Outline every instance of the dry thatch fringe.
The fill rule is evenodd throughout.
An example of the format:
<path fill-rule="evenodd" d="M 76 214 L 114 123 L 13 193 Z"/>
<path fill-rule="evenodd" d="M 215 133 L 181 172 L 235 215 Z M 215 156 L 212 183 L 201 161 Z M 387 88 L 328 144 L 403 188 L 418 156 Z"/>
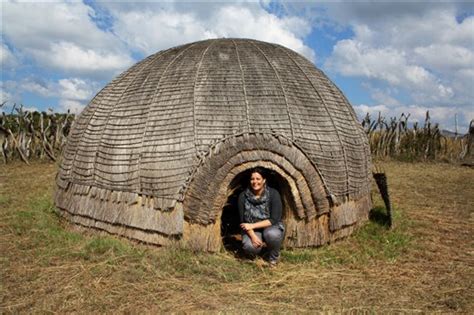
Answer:
<path fill-rule="evenodd" d="M 0 118 L 0 150 L 4 163 L 19 158 L 28 165 L 31 159 L 49 159 L 55 162 L 61 153 L 66 141 L 67 136 L 74 120 L 74 115 L 69 112 L 63 114 L 55 113 L 50 109 L 48 113 L 44 112 L 30 111 L 24 109 L 23 105 L 18 106 L 14 103 L 9 115 L 2 111 L 2 115 Z M 0 108 L 5 106 L 6 102 L 0 104 Z"/>

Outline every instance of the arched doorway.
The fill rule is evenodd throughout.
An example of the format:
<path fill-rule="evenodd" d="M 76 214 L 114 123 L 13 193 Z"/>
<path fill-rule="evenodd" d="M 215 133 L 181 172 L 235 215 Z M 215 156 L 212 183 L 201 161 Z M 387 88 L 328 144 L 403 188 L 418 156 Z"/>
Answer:
<path fill-rule="evenodd" d="M 241 172 L 234 177 L 228 186 L 227 191 L 227 199 L 222 208 L 221 221 L 221 232 L 222 242 L 225 249 L 234 253 L 238 254 L 241 244 L 241 236 L 240 221 L 238 209 L 238 197 L 242 191 L 244 191 L 248 185 L 250 176 L 251 169 L 246 170 Z M 264 168 L 266 173 L 267 185 L 278 190 L 282 199 L 283 208 L 282 219 L 285 223 L 285 219 L 291 214 L 294 214 L 295 208 L 295 203 L 292 195 L 290 186 L 286 179 L 274 170 L 268 168 Z"/>
<path fill-rule="evenodd" d="M 231 203 L 238 195 L 236 189 L 246 187 L 246 183 L 241 181 L 249 176 L 244 175 L 249 169 L 259 166 L 271 171 L 269 181 L 279 189 L 285 206 L 285 220 L 292 229 L 287 229 L 286 243 L 290 246 L 303 246 L 312 245 L 313 239 L 307 237 L 313 229 L 313 222 L 317 215 L 328 213 L 330 206 L 323 181 L 315 166 L 302 150 L 290 141 L 273 135 L 261 134 L 243 134 L 228 138 L 216 144 L 202 159 L 191 176 L 189 183 L 183 193 L 184 227 L 182 242 L 191 248 L 210 251 L 217 251 L 223 247 L 221 226 L 223 222 L 221 217 L 225 209 L 224 231 L 230 231 L 236 232 L 236 219 L 232 220 L 227 217 L 236 218 L 236 211 L 228 210 L 238 208 Z"/>

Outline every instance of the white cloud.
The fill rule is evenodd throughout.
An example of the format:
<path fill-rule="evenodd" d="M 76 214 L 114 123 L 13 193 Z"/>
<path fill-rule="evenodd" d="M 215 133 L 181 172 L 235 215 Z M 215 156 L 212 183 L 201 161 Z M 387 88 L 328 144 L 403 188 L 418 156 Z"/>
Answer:
<path fill-rule="evenodd" d="M 416 14 L 408 14 L 404 17 L 400 19 L 388 19 L 381 24 L 382 30 L 387 32 L 383 36 L 379 33 L 377 40 L 378 42 L 395 45 L 404 49 L 410 49 L 414 47 L 421 47 L 428 46 L 434 43 L 438 43 L 454 45 L 466 47 L 473 47 L 474 17 L 465 18 L 462 22 L 458 22 L 456 18 L 456 10 L 453 8 L 449 9 L 443 8 L 433 9 Z"/>
<path fill-rule="evenodd" d="M 86 105 L 92 98 L 97 91 L 98 90 L 98 86 L 97 82 L 87 82 L 81 79 L 77 78 L 59 79 L 57 86 L 58 90 L 58 94 L 60 98 L 58 103 L 61 111 L 65 112 L 69 110 L 73 113 L 77 114 L 81 112 Z"/>
<path fill-rule="evenodd" d="M 102 30 L 90 19 L 94 14 L 93 9 L 81 2 L 59 2 L 47 3 L 43 2 L 31 3 L 8 2 L 2 4 L 3 11 L 2 16 L 3 34 L 7 42 L 14 46 L 21 52 L 37 61 L 39 65 L 45 68 L 53 67 L 64 71 L 102 75 L 106 73 L 115 73 L 130 66 L 133 60 L 128 54 L 125 47 L 114 34 Z"/>
<path fill-rule="evenodd" d="M 59 101 L 59 107 L 61 112 L 65 112 L 70 111 L 71 113 L 78 114 L 83 110 L 86 104 L 82 102 L 75 100 L 63 99 Z"/>
<path fill-rule="evenodd" d="M 465 92 L 461 95 L 464 97 L 463 103 L 467 104 L 472 107 L 474 107 L 474 67 L 470 67 L 472 68 L 467 68 L 459 70 L 453 73 L 453 80 L 452 78 L 453 83 L 452 84 L 455 91 L 461 91 Z"/>
<path fill-rule="evenodd" d="M 6 102 L 7 102 L 7 106 L 6 107 L 10 107 L 15 103 L 21 104 L 21 100 L 20 93 L 18 87 L 18 82 L 11 80 L 7 80 L 3 81 L 0 81 L 0 93 L 1 103 Z M 5 106 L 2 110 L 6 112 Z"/>
<path fill-rule="evenodd" d="M 51 82 L 46 82 L 43 80 L 36 78 L 30 77 L 21 81 L 21 83 L 17 88 L 23 91 L 31 92 L 35 94 L 39 95 L 43 97 L 53 97 L 57 95 L 57 93 L 55 85 Z"/>
<path fill-rule="evenodd" d="M 89 84 L 83 80 L 76 78 L 72 78 L 68 79 L 62 79 L 58 81 L 60 89 L 59 93 L 61 97 L 65 99 L 76 100 L 87 100 L 91 99 L 96 89 L 94 85 Z"/>
<path fill-rule="evenodd" d="M 454 113 L 461 115 L 464 122 L 468 122 L 473 117 L 472 112 L 474 93 L 474 17 L 468 17 L 460 22 L 456 17 L 456 7 L 450 4 L 437 4 L 432 6 L 401 3 L 392 3 L 371 7 L 367 4 L 350 4 L 349 7 L 357 9 L 352 11 L 347 8 L 338 7 L 341 23 L 343 15 L 355 33 L 353 38 L 341 40 L 334 46 L 332 54 L 325 64 L 326 68 L 346 76 L 354 76 L 370 81 L 374 85 L 398 88 L 397 95 L 387 95 L 394 98 L 405 94 L 404 103 L 419 104 L 415 106 L 406 106 L 403 110 L 413 110 L 412 116 L 430 109 L 433 118 L 448 123 L 446 116 L 454 117 Z M 395 102 L 386 96 L 372 91 L 372 97 L 377 103 L 392 107 L 399 113 L 402 108 L 402 101 Z M 362 8 L 371 12 L 375 10 L 379 14 L 369 15 Z M 419 10 L 412 10 L 415 6 Z"/>
<path fill-rule="evenodd" d="M 23 107 L 23 111 L 34 112 L 40 112 L 40 111 L 37 107 L 33 106 L 25 106 L 27 107 Z"/>
<path fill-rule="evenodd" d="M 41 62 L 46 65 L 59 69 L 76 73 L 81 73 L 106 72 L 113 73 L 123 69 L 131 65 L 133 61 L 128 55 L 115 53 L 96 49 L 85 49 L 69 42 L 62 42 L 60 43 L 53 43 L 48 51 L 42 50 L 30 50 L 32 55 Z"/>
<path fill-rule="evenodd" d="M 8 46 L 3 43 L 0 43 L 0 62 L 3 71 L 6 68 L 8 68 L 16 66 L 17 62 L 17 61 L 15 57 L 8 47 Z"/>
<path fill-rule="evenodd" d="M 410 114 L 410 120 L 423 122 L 429 109 L 432 122 L 439 122 L 443 128 L 454 130 L 454 118 L 457 114 L 459 126 L 468 126 L 470 120 L 474 118 L 474 16 L 466 16 L 462 19 L 457 18 L 458 13 L 465 9 L 460 3 L 431 3 L 392 1 L 387 3 L 347 3 L 340 5 L 329 5 L 329 14 L 342 25 L 348 26 L 354 31 L 354 36 L 337 42 L 330 57 L 325 64 L 327 68 L 343 75 L 357 77 L 371 84 L 363 84 L 377 105 L 358 105 L 354 107 L 361 118 L 368 112 L 376 116 L 380 110 L 385 117 L 400 117 L 401 113 Z"/>
<path fill-rule="evenodd" d="M 44 97 L 59 97 L 64 99 L 79 100 L 88 100 L 92 98 L 93 94 L 98 88 L 97 82 L 87 82 L 84 80 L 77 78 L 69 78 L 61 79 L 56 82 L 52 81 L 45 81 L 39 78 L 31 76 L 21 81 L 21 83 L 15 88 L 24 91 L 28 91 Z"/>
<path fill-rule="evenodd" d="M 249 38 L 277 43 L 299 52 L 311 60 L 315 60 L 315 54 L 313 50 L 303 43 L 303 39 L 311 30 L 311 26 L 306 20 L 296 17 L 278 17 L 269 13 L 259 6 L 252 4 L 244 4 L 222 5 L 218 6 L 210 5 L 208 11 L 204 12 L 187 9 L 178 5 L 169 4 L 165 6 L 147 6 L 143 9 L 134 9 L 112 6 L 111 11 L 115 18 L 114 33 L 134 48 L 148 55 L 169 47 L 204 39 L 223 37 L 236 37 Z"/>
<path fill-rule="evenodd" d="M 460 69 L 471 68 L 474 64 L 474 52 L 467 47 L 465 47 L 447 44 L 437 43 L 421 47 L 417 47 L 413 50 L 415 54 L 414 59 L 417 63 L 425 65 L 439 71 L 455 71 Z"/>
<path fill-rule="evenodd" d="M 8 102 L 12 99 L 12 95 L 8 92 L 3 89 L 3 87 L 0 87 L 0 104 L 2 104 Z"/>
<path fill-rule="evenodd" d="M 405 52 L 392 48 L 374 48 L 357 39 L 341 40 L 335 45 L 332 56 L 326 63 L 326 67 L 347 76 L 358 76 L 383 81 L 393 86 L 397 86 L 407 89 L 420 100 L 426 99 L 427 102 L 435 100 L 445 102 L 451 99 L 454 93 L 452 87 L 444 85 L 441 80 L 424 68 L 416 64 L 409 63 Z"/>
<path fill-rule="evenodd" d="M 87 82 L 81 79 L 77 78 L 67 78 L 65 79 L 61 79 L 56 83 L 49 85 L 51 90 L 55 90 L 51 93 L 60 98 L 59 99 L 58 103 L 61 111 L 65 112 L 69 110 L 73 113 L 80 113 L 85 106 L 90 100 L 98 90 L 98 84 L 95 82 Z"/>
<path fill-rule="evenodd" d="M 147 55 L 154 53 L 160 50 L 188 42 L 211 37 L 215 37 L 215 34 L 207 31 L 202 23 L 189 14 L 170 11 L 161 11 L 153 12 L 148 10 L 146 11 L 135 11 L 117 12 L 117 20 L 114 29 L 118 36 L 119 36 L 132 47 L 139 50 Z"/>
<path fill-rule="evenodd" d="M 372 88 L 371 93 L 371 97 L 376 101 L 382 104 L 385 104 L 389 106 L 397 106 L 401 105 L 400 101 L 399 101 L 394 97 L 392 95 L 391 91 L 385 91 L 381 89 L 377 88 Z"/>
<path fill-rule="evenodd" d="M 40 97 L 50 99 L 58 99 L 59 111 L 65 111 L 69 108 L 72 112 L 79 113 L 92 98 L 98 90 L 100 85 L 95 81 L 88 81 L 78 78 L 64 78 L 57 81 L 46 81 L 33 75 L 18 82 L 13 81 L 1 82 L 0 91 L 2 101 L 8 101 L 8 103 L 21 103 L 21 95 L 25 92 L 33 93 Z"/>
<path fill-rule="evenodd" d="M 245 7 L 229 6 L 220 9 L 216 16 L 214 27 L 219 36 L 252 38 L 269 42 L 277 43 L 296 51 L 313 61 L 315 60 L 315 54 L 313 50 L 304 44 L 303 39 L 312 29 L 305 20 L 295 17 L 278 18 L 277 16 L 270 14 L 263 10 L 257 11 L 252 11 Z"/>

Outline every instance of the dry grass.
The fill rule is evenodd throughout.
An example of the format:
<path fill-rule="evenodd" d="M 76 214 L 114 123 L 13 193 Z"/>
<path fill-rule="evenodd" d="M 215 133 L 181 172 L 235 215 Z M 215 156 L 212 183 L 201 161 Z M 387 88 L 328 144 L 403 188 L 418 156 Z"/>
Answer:
<path fill-rule="evenodd" d="M 370 222 L 354 236 L 332 245 L 316 249 L 284 251 L 282 261 L 276 269 L 268 269 L 255 262 L 237 260 L 230 253 L 202 254 L 171 248 L 152 248 L 107 236 L 87 235 L 71 231 L 56 215 L 51 199 L 56 165 L 36 163 L 30 166 L 18 163 L 0 167 L 0 249 L 1 253 L 0 312 L 65 312 L 94 313 L 137 312 L 145 310 L 149 312 L 220 312 L 233 313 L 288 312 L 297 313 L 362 311 L 367 312 L 470 312 L 474 306 L 472 233 L 474 202 L 474 170 L 446 164 L 414 164 L 385 162 L 383 166 L 388 174 L 389 187 L 395 210 L 395 226 L 391 232 L 375 222 Z M 382 201 L 374 194 L 379 210 Z"/>

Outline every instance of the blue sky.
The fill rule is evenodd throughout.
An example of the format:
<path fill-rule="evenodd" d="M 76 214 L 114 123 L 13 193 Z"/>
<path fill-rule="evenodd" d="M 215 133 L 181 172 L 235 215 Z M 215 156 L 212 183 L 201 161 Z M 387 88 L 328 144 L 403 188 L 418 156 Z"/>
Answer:
<path fill-rule="evenodd" d="M 370 113 L 374 116 L 381 112 L 387 118 L 409 112 L 411 121 L 423 121 L 426 110 L 430 110 L 432 121 L 440 123 L 442 128 L 454 130 L 454 117 L 457 116 L 460 132 L 465 132 L 470 120 L 474 118 L 474 2 L 387 1 L 293 2 L 267 1 L 252 2 L 142 1 L 137 3 L 124 1 L 88 1 L 1 2 L 1 71 L 0 94 L 2 102 L 8 102 L 1 109 L 7 112 L 13 103 L 23 104 L 28 109 L 80 112 L 100 89 L 115 76 L 146 56 L 167 48 L 207 38 L 234 37 L 251 38 L 281 44 L 302 54 L 328 75 L 344 93 L 360 116 Z"/>

